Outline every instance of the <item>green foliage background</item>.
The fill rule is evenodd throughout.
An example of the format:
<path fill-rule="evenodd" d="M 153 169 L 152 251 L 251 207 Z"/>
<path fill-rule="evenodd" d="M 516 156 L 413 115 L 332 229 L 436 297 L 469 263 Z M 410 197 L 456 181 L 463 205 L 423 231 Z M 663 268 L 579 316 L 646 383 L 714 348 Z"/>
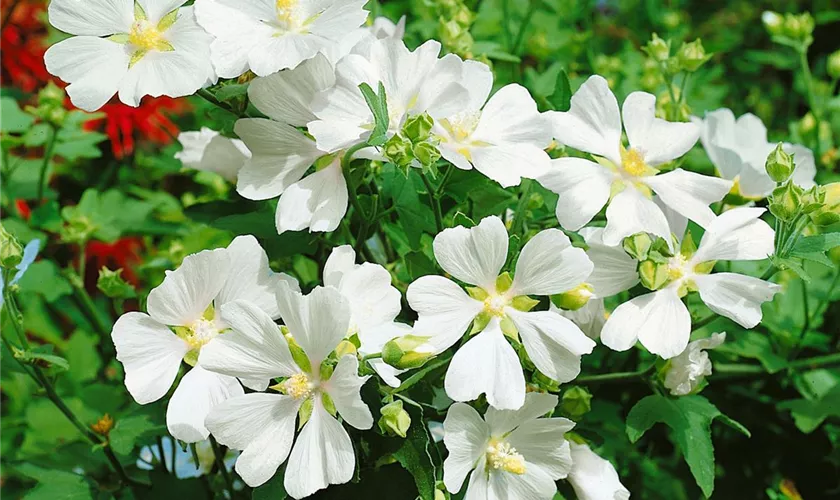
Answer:
<path fill-rule="evenodd" d="M 387 266 L 401 292 L 417 277 L 438 272 L 430 246 L 436 229 L 433 205 L 441 204 L 445 227 L 516 209 L 515 229 L 526 238 L 544 227 L 554 227 L 554 195 L 535 184 L 506 190 L 486 178 L 457 170 L 427 186 L 413 170 L 407 177 L 390 165 L 362 170 L 353 178 L 364 211 L 378 214 L 374 224 L 352 217 L 347 232 L 275 234 L 273 202 L 244 201 L 231 186 L 212 174 L 184 170 L 173 156 L 180 148 L 174 141 L 152 142 L 136 129 L 134 153 L 118 159 L 104 134 L 81 126 L 92 117 L 71 110 L 56 130 L 35 92 L 26 92 L 4 80 L 2 88 L 2 224 L 22 243 L 40 239 L 41 252 L 3 308 L 2 336 L 17 345 L 11 320 L 19 305 L 31 350 L 27 363 L 37 363 L 83 429 L 108 415 L 116 422 L 107 439 L 109 449 L 132 477 L 153 486 L 126 488 L 110 467 L 103 437 L 75 427 L 19 365 L 7 343 L 2 347 L 2 435 L 2 496 L 27 499 L 224 498 L 226 477 L 215 469 L 199 478 L 179 480 L 157 465 L 150 473 L 136 469 L 137 456 L 142 447 L 157 447 L 166 433 L 164 414 L 167 398 L 141 408 L 125 392 L 109 329 L 120 312 L 137 309 L 141 298 L 189 253 L 225 245 L 237 234 L 254 234 L 266 248 L 274 269 L 295 274 L 306 291 L 320 283 L 320 269 L 331 248 L 363 232 L 372 238 L 365 247 L 366 258 Z M 592 392 L 591 410 L 581 418 L 576 431 L 613 462 L 634 499 L 694 499 L 713 491 L 716 498 L 835 498 L 840 492 L 840 370 L 830 365 L 813 370 L 805 360 L 837 352 L 840 330 L 840 289 L 837 285 L 840 250 L 829 248 L 828 260 L 803 262 L 801 271 L 784 270 L 775 278 L 786 290 L 765 307 L 763 324 L 750 332 L 721 317 L 698 332 L 727 331 L 727 344 L 711 354 L 716 370 L 702 394 L 674 400 L 655 393 L 642 376 L 603 381 L 596 374 L 644 370 L 654 360 L 640 349 L 621 354 L 600 348 L 583 360 L 582 377 L 574 383 Z M 497 88 L 512 81 L 525 84 L 544 110 L 557 106 L 592 73 L 606 76 L 620 101 L 633 90 L 647 90 L 667 102 L 667 86 L 641 49 L 654 32 L 674 45 L 700 38 L 712 57 L 687 83 L 685 101 L 692 115 L 727 106 L 738 115 L 752 111 L 768 125 L 769 139 L 805 144 L 818 153 L 819 184 L 840 181 L 837 171 L 840 101 L 825 68 L 828 55 L 839 48 L 840 5 L 830 0 L 701 2 L 648 0 L 601 1 L 543 0 L 404 0 L 373 2 L 367 8 L 395 20 L 407 15 L 406 45 L 413 47 L 430 38 L 439 38 L 447 49 L 487 61 L 494 67 Z M 352 431 L 362 469 L 351 484 L 332 487 L 314 498 L 432 498 L 445 450 L 432 442 L 421 420 L 441 421 L 449 403 L 439 383 L 445 366 L 437 360 L 421 369 L 425 377 L 404 393 L 422 406 L 405 405 L 414 421 L 406 439 Z M 815 79 L 815 103 L 809 103 L 798 56 L 792 49 L 772 42 L 759 18 L 768 9 L 784 13 L 811 12 L 817 23 L 808 57 Z M 228 81 L 213 89 L 229 112 L 198 97 L 187 98 L 193 111 L 172 116 L 182 131 L 206 126 L 230 135 L 239 111 L 246 109 L 243 84 Z M 95 287 L 100 266 L 131 268 L 138 283 L 111 299 Z M 136 242 L 137 260 L 91 259 L 89 242 L 116 243 Z M 238 498 L 283 498 L 281 473 L 264 487 L 236 492 Z M 474 14 L 469 40 L 447 22 L 461 4 Z M 687 156 L 686 165 L 697 172 L 713 173 L 714 168 L 699 145 Z M 364 394 L 378 418 L 379 393 L 368 383 Z M 757 277 L 767 263 L 732 266 Z M 698 300 L 690 304 L 695 319 L 710 315 Z M 822 128 L 817 131 L 810 105 L 822 110 Z M 4 2 L 4 23 L 16 22 L 7 12 L 13 2 Z M 28 217 L 19 209 L 22 201 L 32 212 Z M 560 495 L 575 497 L 565 483 Z M 413 320 L 405 306 L 402 319 Z M 51 31 L 50 43 L 62 36 Z M 39 181 L 45 168 L 46 188 Z"/>

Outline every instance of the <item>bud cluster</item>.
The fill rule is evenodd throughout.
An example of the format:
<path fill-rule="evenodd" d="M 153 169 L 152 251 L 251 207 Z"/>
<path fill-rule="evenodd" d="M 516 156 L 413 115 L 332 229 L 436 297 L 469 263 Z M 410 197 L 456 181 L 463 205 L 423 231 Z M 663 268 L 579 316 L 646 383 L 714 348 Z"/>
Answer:
<path fill-rule="evenodd" d="M 777 185 L 769 198 L 769 209 L 774 216 L 781 220 L 789 222 L 794 220 L 801 215 L 809 215 L 815 223 L 831 222 L 834 218 L 831 209 L 826 207 L 826 186 L 815 186 L 807 190 L 795 184 L 791 178 L 793 172 L 795 168 L 794 155 L 786 153 L 781 143 L 769 154 L 765 165 L 765 169 L 768 175 Z"/>
<path fill-rule="evenodd" d="M 470 32 L 470 28 L 474 21 L 476 16 L 467 6 L 463 0 L 438 0 L 434 2 L 439 17 L 438 32 L 442 45 L 452 52 L 464 58 L 473 58 L 473 51 L 474 40 Z"/>
<path fill-rule="evenodd" d="M 651 39 L 642 49 L 651 59 L 660 64 L 664 72 L 671 75 L 675 75 L 681 71 L 692 73 L 696 71 L 702 66 L 711 58 L 713 54 L 707 54 L 702 42 L 699 38 L 691 42 L 683 42 L 673 55 L 671 53 L 671 40 L 665 40 L 661 38 L 654 32 Z"/>
<path fill-rule="evenodd" d="M 766 29 L 776 42 L 791 46 L 797 46 L 808 47 L 813 41 L 813 34 L 815 23 L 813 18 L 810 13 L 795 14 L 789 13 L 783 15 L 772 11 L 765 11 L 762 15 L 762 21 Z"/>
<path fill-rule="evenodd" d="M 392 136 L 383 146 L 385 156 L 392 162 L 399 167 L 406 169 L 413 165 L 419 165 L 425 171 L 431 168 L 441 157 L 440 152 L 437 146 L 438 142 L 436 138 L 432 137 L 431 132 L 434 120 L 426 113 L 408 118 L 400 131 Z"/>

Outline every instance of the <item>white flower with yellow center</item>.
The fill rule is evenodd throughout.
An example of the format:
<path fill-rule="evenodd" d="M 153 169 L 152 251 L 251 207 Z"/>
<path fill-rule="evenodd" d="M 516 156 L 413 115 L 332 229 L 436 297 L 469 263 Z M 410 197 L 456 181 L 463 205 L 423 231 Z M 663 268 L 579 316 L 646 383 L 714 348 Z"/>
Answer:
<path fill-rule="evenodd" d="M 345 483 L 352 478 L 355 465 L 355 455 L 349 435 L 337 418 L 358 429 L 370 429 L 373 423 L 372 413 L 361 398 L 360 390 L 367 378 L 358 376 L 359 360 L 351 354 L 340 357 L 336 364 L 327 359 L 345 337 L 351 322 L 350 305 L 335 288 L 317 288 L 305 296 L 285 286 L 278 299 L 278 306 L 295 351 L 294 356 L 286 337 L 268 314 L 247 301 L 238 301 L 222 307 L 222 316 L 232 330 L 204 348 L 199 361 L 209 369 L 229 376 L 249 379 L 282 378 L 273 388 L 280 393 L 253 393 L 229 399 L 212 410 L 206 420 L 207 426 L 219 442 L 233 449 L 243 450 L 235 465 L 236 471 L 249 486 L 256 487 L 271 479 L 288 457 L 284 481 L 285 490 L 294 498 L 303 498 L 332 484 Z M 302 429 L 293 445 L 296 419 L 300 413 Z"/>
<path fill-rule="evenodd" d="M 184 149 L 173 156 L 186 167 L 198 170 L 216 173 L 231 182 L 236 182 L 237 175 L 247 159 L 251 157 L 251 153 L 241 140 L 228 138 L 213 130 L 203 126 L 200 131 L 182 132 L 178 135 L 178 140 Z"/>
<path fill-rule="evenodd" d="M 549 120 L 553 123 L 554 137 L 558 142 L 595 156 L 598 162 L 572 157 L 552 160 L 552 169 L 538 180 L 542 185 L 559 195 L 556 213 L 559 222 L 566 230 L 578 230 L 586 224 L 607 204 L 607 223 L 603 237 L 606 244 L 617 245 L 623 238 L 639 232 L 648 232 L 670 240 L 670 232 L 665 215 L 651 199 L 653 192 L 671 209 L 705 227 L 715 218 L 709 205 L 722 199 L 730 190 L 733 182 L 678 169 L 662 174 L 657 167 L 680 157 L 692 148 L 699 136 L 699 128 L 695 124 L 670 122 L 655 117 L 655 96 L 642 92 L 634 92 L 627 97 L 620 114 L 617 101 L 603 77 L 596 75 L 589 78 L 572 97 L 571 108 L 568 112 L 549 112 Z M 622 114 L 624 128 L 629 141 L 629 149 L 622 145 Z"/>
<path fill-rule="evenodd" d="M 197 24 L 192 6 L 181 7 L 187 0 L 52 0 L 49 6 L 49 21 L 57 29 L 75 35 L 52 46 L 45 54 L 45 61 L 48 71 L 69 84 L 67 91 L 74 105 L 88 111 L 96 111 L 117 93 L 124 104 L 137 107 L 144 95 L 178 97 L 192 94 L 202 87 L 214 83 L 217 78 L 210 61 L 210 45 L 213 38 Z"/>
<path fill-rule="evenodd" d="M 267 76 L 284 69 L 292 69 L 321 52 L 331 50 L 347 35 L 363 24 L 368 14 L 363 8 L 366 0 L 278 0 L 274 1 L 258 0 L 197 0 L 195 4 L 198 23 L 216 38 L 211 47 L 212 62 L 219 76 L 225 78 L 236 78 L 249 70 L 260 76 Z"/>
<path fill-rule="evenodd" d="M 594 453 L 588 445 L 570 442 L 572 467 L 568 475 L 568 480 L 574 490 L 578 500 L 629 500 L 631 495 L 629 491 L 621 482 L 615 467 L 607 460 Z"/>
<path fill-rule="evenodd" d="M 731 319 L 745 328 L 754 328 L 762 318 L 761 304 L 771 299 L 781 289 L 779 285 L 749 276 L 728 272 L 710 274 L 716 261 L 764 260 L 774 251 L 774 231 L 760 217 L 764 210 L 759 208 L 736 208 L 716 217 L 708 227 L 696 251 L 689 254 L 678 254 L 669 259 L 667 266 L 667 281 L 653 292 L 639 296 L 618 306 L 609 317 L 601 332 L 601 342 L 615 351 L 627 351 L 638 341 L 649 351 L 666 359 L 679 355 L 687 348 L 691 330 L 691 319 L 688 309 L 681 299 L 690 292 L 698 292 L 701 300 L 714 312 Z M 615 286 L 603 288 L 607 294 L 615 294 L 631 287 L 638 279 L 638 272 L 626 267 L 612 267 L 611 278 Z M 604 260 L 602 254 L 588 253 L 598 270 Z M 606 284 L 610 278 L 603 273 L 599 281 Z M 680 223 L 675 223 L 675 227 L 685 228 L 685 219 Z"/>
<path fill-rule="evenodd" d="M 700 139 L 709 157 L 722 177 L 734 181 L 737 194 L 754 199 L 761 199 L 770 194 L 777 184 L 766 173 L 765 164 L 768 156 L 777 145 L 767 141 L 767 129 L 758 117 L 749 113 L 742 115 L 736 119 L 732 111 L 726 107 L 705 113 L 705 118 L 691 117 L 692 122 L 701 129 Z M 811 188 L 815 183 L 816 165 L 812 151 L 804 146 L 784 143 L 783 148 L 787 153 L 794 155 L 795 168 L 791 177 L 794 183 L 806 189 Z"/>
<path fill-rule="evenodd" d="M 469 229 L 460 226 L 444 230 L 434 239 L 434 253 L 441 268 L 455 278 L 474 287 L 467 293 L 452 280 L 439 276 L 424 276 L 412 283 L 407 290 L 408 303 L 420 316 L 414 326 L 414 335 L 428 338 L 429 351 L 441 352 L 456 344 L 471 324 L 473 336 L 455 353 L 446 375 L 444 384 L 448 396 L 457 401 L 471 401 L 486 393 L 489 404 L 500 409 L 517 409 L 525 400 L 525 378 L 516 352 L 504 337 L 508 336 L 521 342 L 533 363 L 545 375 L 560 382 L 572 381 L 580 372 L 580 356 L 591 352 L 595 344 L 571 321 L 552 311 L 528 312 L 537 303 L 527 295 L 554 295 L 574 289 L 589 276 L 594 268 L 583 250 L 572 247 L 569 239 L 562 231 L 554 229 L 543 230 L 527 242 L 521 251 L 512 281 L 508 274 L 500 275 L 508 255 L 508 234 L 501 220 L 496 216 L 484 218 L 479 225 Z"/>
<path fill-rule="evenodd" d="M 167 274 L 162 284 L 150 292 L 147 304 L 148 313 L 130 312 L 121 316 L 115 324 L 111 335 L 117 351 L 117 358 L 124 366 L 126 387 L 137 403 L 145 404 L 157 401 L 167 393 L 178 375 L 182 360 L 193 367 L 183 376 L 169 403 L 166 417 L 168 430 L 175 438 L 187 442 L 196 442 L 207 438 L 209 433 L 204 425 L 204 418 L 213 406 L 229 397 L 243 394 L 237 379 L 207 371 L 198 360 L 200 352 L 224 336 L 229 326 L 219 315 L 220 306 L 235 300 L 247 299 L 273 318 L 280 315 L 276 303 L 282 282 L 297 288 L 297 284 L 291 277 L 270 271 L 267 257 L 254 236 L 242 236 L 235 239 L 227 248 L 204 251 L 186 257 L 178 269 Z M 267 386 L 268 378 L 242 380 L 249 387 L 262 390 Z"/>
<path fill-rule="evenodd" d="M 488 409 L 483 419 L 476 410 L 464 403 L 455 403 L 449 408 L 444 424 L 444 443 L 449 454 L 444 462 L 444 484 L 450 493 L 457 494 L 471 472 L 464 499 L 509 499 L 550 500 L 557 492 L 555 481 L 567 477 L 572 466 L 570 446 L 564 435 L 574 427 L 575 423 L 565 418 L 538 418 L 552 413 L 558 401 L 557 396 L 530 392 L 519 410 L 506 410 Z"/>
<path fill-rule="evenodd" d="M 536 178 L 548 172 L 550 165 L 550 156 L 544 151 L 552 141 L 551 124 L 538 110 L 533 98 L 525 88 L 516 84 L 510 84 L 500 89 L 488 99 L 493 83 L 493 75 L 488 66 L 475 61 L 462 61 L 452 54 L 444 58 L 453 67 L 462 67 L 459 81 L 470 93 L 469 98 L 463 101 L 457 112 L 437 120 L 432 132 L 440 141 L 439 149 L 443 157 L 457 167 L 464 170 L 475 169 L 505 187 L 518 185 L 522 178 Z"/>

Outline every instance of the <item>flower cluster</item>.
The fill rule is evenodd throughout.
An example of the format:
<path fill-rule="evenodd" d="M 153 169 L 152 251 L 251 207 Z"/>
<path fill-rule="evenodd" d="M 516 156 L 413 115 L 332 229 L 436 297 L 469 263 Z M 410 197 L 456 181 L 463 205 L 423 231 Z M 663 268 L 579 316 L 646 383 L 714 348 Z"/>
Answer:
<path fill-rule="evenodd" d="M 442 425 L 446 456 L 442 484 L 453 495 L 466 486 L 466 498 L 552 499 L 560 479 L 568 479 L 580 499 L 629 499 L 613 465 L 596 455 L 558 408 L 557 388 L 578 378 L 582 358 L 601 345 L 622 352 L 638 345 L 663 359 L 660 382 L 675 397 L 697 394 L 713 370 L 706 351 L 724 343 L 725 333 L 691 342 L 692 320 L 686 301 L 694 293 L 709 310 L 749 330 L 761 322 L 761 309 L 782 287 L 768 281 L 728 270 L 728 262 L 765 260 L 779 249 L 777 234 L 763 219 L 765 209 L 747 206 L 788 181 L 816 197 L 814 155 L 801 145 L 771 146 L 761 121 L 749 114 L 737 119 L 725 108 L 684 123 L 662 119 L 653 94 L 632 91 L 620 106 L 605 77 L 591 75 L 572 97 L 567 111 L 540 111 L 529 91 L 515 83 L 495 89 L 490 66 L 443 51 L 433 39 L 410 50 L 403 41 L 404 25 L 378 19 L 367 27 L 363 0 L 197 0 L 187 7 L 179 0 L 51 1 L 50 23 L 73 36 L 52 46 L 45 55 L 47 70 L 69 83 L 67 91 L 75 106 L 96 111 L 116 94 L 125 105 L 137 106 L 145 96 L 185 97 L 230 78 L 246 83 L 250 115 L 244 107 L 231 138 L 208 128 L 179 135 L 183 150 L 175 156 L 187 167 L 219 174 L 245 199 L 276 199 L 275 225 L 278 235 L 289 231 L 334 232 L 341 226 L 355 197 L 352 174 L 373 175 L 383 161 L 408 172 L 435 173 L 441 165 L 479 173 L 505 189 L 529 180 L 558 195 L 556 219 L 559 226 L 524 235 L 495 214 L 474 222 L 466 216 L 435 234 L 429 254 L 445 275 L 429 273 L 398 289 L 389 268 L 372 262 L 356 263 L 367 241 L 333 248 L 322 269 L 322 285 L 303 293 L 294 277 L 272 271 L 266 252 L 254 236 L 239 236 L 227 247 L 191 254 L 149 294 L 145 312 L 127 312 L 114 324 L 112 336 L 130 394 L 141 405 L 161 400 L 175 384 L 165 416 L 172 437 L 191 444 L 212 437 L 240 453 L 234 469 L 249 487 L 264 485 L 285 463 L 284 488 L 297 499 L 353 479 L 357 454 L 346 425 L 363 432 L 373 428 L 375 414 L 361 389 L 373 377 L 384 400 L 379 429 L 403 435 L 410 424 L 395 396 L 409 373 L 434 359 L 446 364 L 442 391 L 452 401 Z M 704 175 L 679 167 L 699 139 L 721 176 Z M 764 166 L 773 150 L 795 155 L 795 165 L 780 182 Z M 729 194 L 738 194 L 741 207 L 722 203 Z M 403 291 L 411 312 L 402 310 Z"/>

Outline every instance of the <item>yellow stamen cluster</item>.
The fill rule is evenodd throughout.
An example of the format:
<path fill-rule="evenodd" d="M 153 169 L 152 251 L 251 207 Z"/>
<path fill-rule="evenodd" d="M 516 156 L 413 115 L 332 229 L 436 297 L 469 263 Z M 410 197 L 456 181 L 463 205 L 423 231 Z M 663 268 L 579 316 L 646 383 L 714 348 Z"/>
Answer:
<path fill-rule="evenodd" d="M 686 274 L 685 267 L 687 260 L 682 254 L 678 254 L 671 258 L 669 262 L 669 267 L 668 272 L 669 278 L 672 282 L 681 278 Z"/>
<path fill-rule="evenodd" d="M 622 166 L 625 172 L 630 175 L 636 177 L 643 176 L 649 172 L 649 168 L 645 162 L 643 154 L 634 148 L 621 151 Z"/>
<path fill-rule="evenodd" d="M 516 449 L 511 446 L 507 443 L 502 441 L 491 441 L 487 449 L 486 455 L 488 467 L 497 470 L 501 470 L 519 475 L 524 474 L 526 470 L 524 458 L 521 454 L 517 453 Z"/>
<path fill-rule="evenodd" d="M 479 123 L 481 115 L 481 111 L 466 111 L 459 113 L 450 119 L 442 120 L 444 126 L 450 133 L 455 142 L 464 142 L 471 136 L 476 129 Z"/>
<path fill-rule="evenodd" d="M 297 373 L 289 378 L 280 385 L 284 393 L 296 399 L 308 399 L 312 394 L 314 387 L 309 378 L 305 373 Z"/>
<path fill-rule="evenodd" d="M 276 0 L 277 16 L 280 23 L 286 25 L 289 30 L 299 25 L 298 21 L 295 15 L 295 11 L 298 4 L 298 0 Z"/>
<path fill-rule="evenodd" d="M 220 333 L 216 324 L 212 319 L 201 318 L 192 323 L 189 327 L 189 331 L 185 339 L 193 351 L 199 349 L 206 344 Z"/>
<path fill-rule="evenodd" d="M 509 302 L 504 296 L 498 295 L 489 295 L 484 301 L 484 310 L 491 315 L 500 317 L 504 316 L 504 309 L 508 306 Z"/>
<path fill-rule="evenodd" d="M 139 50 L 144 52 L 152 50 L 165 50 L 171 46 L 164 37 L 162 32 L 154 25 L 146 20 L 138 20 L 133 25 L 129 34 L 128 41 Z"/>

